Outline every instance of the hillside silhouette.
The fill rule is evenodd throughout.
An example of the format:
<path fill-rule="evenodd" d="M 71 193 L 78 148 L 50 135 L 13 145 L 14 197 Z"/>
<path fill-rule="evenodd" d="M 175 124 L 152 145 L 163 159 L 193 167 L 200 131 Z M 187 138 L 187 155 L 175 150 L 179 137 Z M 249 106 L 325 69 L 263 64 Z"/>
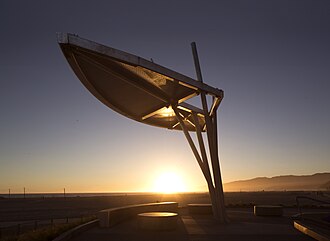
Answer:
<path fill-rule="evenodd" d="M 326 190 L 330 190 L 330 173 L 317 173 L 312 175 L 287 175 L 271 177 L 272 178 L 264 177 L 259 177 L 247 180 L 242 180 L 230 182 L 224 184 L 224 190 L 228 192 L 233 191 L 297 191 Z"/>

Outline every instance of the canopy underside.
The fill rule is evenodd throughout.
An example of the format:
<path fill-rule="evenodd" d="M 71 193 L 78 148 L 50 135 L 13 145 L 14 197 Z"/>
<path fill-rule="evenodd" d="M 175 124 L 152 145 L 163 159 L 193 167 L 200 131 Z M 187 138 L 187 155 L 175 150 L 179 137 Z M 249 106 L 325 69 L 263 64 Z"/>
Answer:
<path fill-rule="evenodd" d="M 182 129 L 171 107 L 177 106 L 181 116 L 184 120 L 184 122 L 189 131 L 196 131 L 195 124 L 199 124 L 202 130 L 205 124 L 205 119 L 203 113 L 198 112 L 198 123 L 194 123 L 194 120 L 191 115 L 192 111 L 188 106 L 183 107 L 179 104 L 190 98 L 199 94 L 199 88 L 185 83 L 183 79 L 174 78 L 168 75 L 150 69 L 125 60 L 116 58 L 109 54 L 105 54 L 97 49 L 97 44 L 92 42 L 91 47 L 86 46 L 86 40 L 83 40 L 83 46 L 79 46 L 79 43 L 70 43 L 69 37 L 75 38 L 76 42 L 78 37 L 73 35 L 66 35 L 66 41 L 59 41 L 63 52 L 73 70 L 83 84 L 93 95 L 110 108 L 127 117 L 146 124 L 171 129 Z M 115 54 L 127 54 L 123 57 L 141 58 L 119 51 Z M 103 49 L 106 46 L 100 45 Z M 109 50 L 118 51 L 111 48 Z M 148 64 L 154 64 L 148 61 Z"/>

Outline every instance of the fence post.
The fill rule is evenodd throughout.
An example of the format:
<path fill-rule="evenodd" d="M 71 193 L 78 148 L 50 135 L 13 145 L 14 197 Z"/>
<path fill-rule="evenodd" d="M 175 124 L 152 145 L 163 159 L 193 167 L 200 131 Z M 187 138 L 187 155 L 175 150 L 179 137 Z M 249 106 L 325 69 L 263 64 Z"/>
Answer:
<path fill-rule="evenodd" d="M 54 221 L 52 217 L 51 220 L 51 226 L 53 226 Z"/>
<path fill-rule="evenodd" d="M 36 232 L 38 225 L 38 221 L 36 219 L 34 225 L 34 229 Z"/>
<path fill-rule="evenodd" d="M 66 217 L 66 223 L 69 223 L 69 219 L 70 218 Z"/>

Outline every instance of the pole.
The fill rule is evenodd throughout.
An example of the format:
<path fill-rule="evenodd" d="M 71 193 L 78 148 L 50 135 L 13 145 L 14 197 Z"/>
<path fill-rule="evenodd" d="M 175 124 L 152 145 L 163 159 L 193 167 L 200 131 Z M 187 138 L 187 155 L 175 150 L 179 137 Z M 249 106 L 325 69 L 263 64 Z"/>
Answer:
<path fill-rule="evenodd" d="M 24 188 L 24 200 L 25 198 L 25 186 Z"/>

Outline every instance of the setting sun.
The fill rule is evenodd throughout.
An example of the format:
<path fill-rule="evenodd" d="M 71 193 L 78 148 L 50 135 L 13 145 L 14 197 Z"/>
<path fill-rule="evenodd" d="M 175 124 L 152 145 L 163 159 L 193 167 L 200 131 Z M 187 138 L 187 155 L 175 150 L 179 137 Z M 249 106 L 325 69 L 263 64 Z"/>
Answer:
<path fill-rule="evenodd" d="M 186 191 L 186 188 L 180 176 L 175 173 L 171 172 L 165 172 L 167 173 L 162 173 L 156 180 L 154 184 L 154 190 L 155 192 L 166 193 L 173 193 L 182 192 Z"/>

